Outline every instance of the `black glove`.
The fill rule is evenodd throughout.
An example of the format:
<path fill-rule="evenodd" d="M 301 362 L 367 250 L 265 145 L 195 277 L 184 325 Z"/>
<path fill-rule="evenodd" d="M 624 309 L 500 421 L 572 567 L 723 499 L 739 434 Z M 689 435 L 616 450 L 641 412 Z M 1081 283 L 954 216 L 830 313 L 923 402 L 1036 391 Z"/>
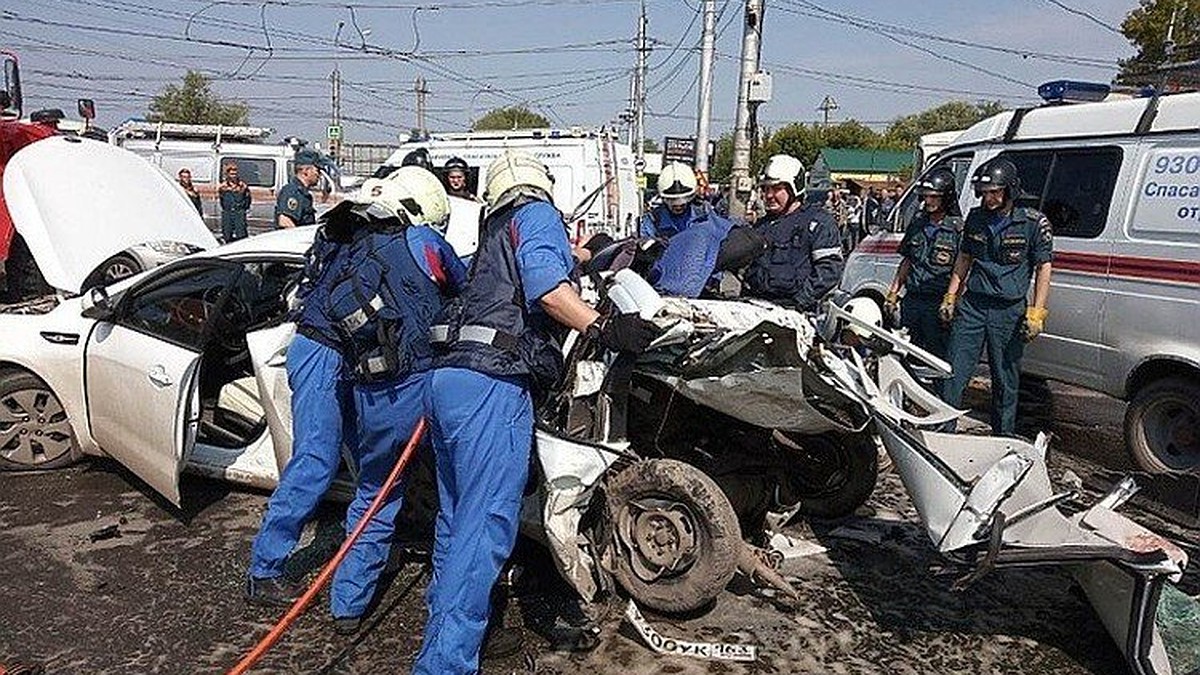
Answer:
<path fill-rule="evenodd" d="M 586 334 L 599 340 L 608 350 L 638 354 L 642 353 L 661 332 L 657 325 L 652 322 L 642 319 L 636 312 L 626 314 L 614 314 L 598 318 L 587 329 Z"/>

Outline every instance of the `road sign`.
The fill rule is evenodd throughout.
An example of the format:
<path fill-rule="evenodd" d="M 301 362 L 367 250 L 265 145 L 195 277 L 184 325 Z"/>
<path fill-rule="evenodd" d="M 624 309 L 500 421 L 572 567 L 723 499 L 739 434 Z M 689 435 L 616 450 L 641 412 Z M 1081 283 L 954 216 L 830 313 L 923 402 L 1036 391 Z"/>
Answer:
<path fill-rule="evenodd" d="M 664 137 L 663 163 L 670 162 L 681 162 L 690 165 L 694 165 L 695 161 L 696 147 L 696 142 L 694 138 L 686 137 Z"/>
<path fill-rule="evenodd" d="M 327 128 L 327 139 L 332 140 L 337 140 L 341 139 L 342 135 L 342 129 L 340 125 L 329 125 Z"/>

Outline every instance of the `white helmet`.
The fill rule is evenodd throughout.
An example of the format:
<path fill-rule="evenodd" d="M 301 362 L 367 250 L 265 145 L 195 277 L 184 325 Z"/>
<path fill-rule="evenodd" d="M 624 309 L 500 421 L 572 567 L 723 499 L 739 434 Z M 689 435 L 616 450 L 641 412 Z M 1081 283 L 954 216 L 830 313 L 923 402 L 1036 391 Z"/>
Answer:
<path fill-rule="evenodd" d="M 879 305 L 869 297 L 858 297 L 851 300 L 845 304 L 843 308 L 846 312 L 859 321 L 877 328 L 883 328 L 883 316 Z M 846 328 L 851 332 L 859 337 L 866 338 L 872 334 L 867 330 L 854 324 L 849 324 Z"/>
<path fill-rule="evenodd" d="M 418 166 L 411 165 L 401 167 L 389 175 L 384 181 L 398 187 L 396 195 L 399 206 L 403 209 L 410 224 L 429 226 L 440 232 L 445 232 L 450 212 L 449 200 L 445 189 L 438 177 L 428 170 Z"/>
<path fill-rule="evenodd" d="M 695 173 L 691 167 L 681 162 L 671 162 L 661 169 L 658 179 L 658 194 L 668 205 L 681 205 L 692 200 L 697 190 L 698 184 Z"/>
<path fill-rule="evenodd" d="M 769 158 L 763 169 L 758 182 L 759 186 L 774 185 L 782 183 L 786 184 L 791 188 L 793 197 L 800 195 L 804 187 L 805 179 L 805 169 L 801 161 L 792 156 L 784 154 L 776 154 Z"/>
<path fill-rule="evenodd" d="M 490 213 L 522 196 L 531 196 L 552 202 L 553 179 L 544 163 L 528 152 L 518 150 L 508 149 L 488 166 L 485 196 Z"/>

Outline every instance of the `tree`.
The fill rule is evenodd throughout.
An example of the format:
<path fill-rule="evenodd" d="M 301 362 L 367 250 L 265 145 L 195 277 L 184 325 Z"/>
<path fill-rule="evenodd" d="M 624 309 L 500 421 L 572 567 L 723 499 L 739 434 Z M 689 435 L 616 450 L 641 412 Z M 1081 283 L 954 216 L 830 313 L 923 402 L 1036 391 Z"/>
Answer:
<path fill-rule="evenodd" d="M 1177 9 L 1176 22 L 1173 38 L 1175 44 L 1181 47 L 1179 56 L 1186 54 L 1187 58 L 1194 58 L 1194 45 L 1200 38 L 1200 0 L 1141 0 L 1139 6 L 1129 13 L 1121 25 L 1121 33 L 1139 50 L 1136 55 L 1120 62 L 1118 81 L 1127 84 L 1157 84 L 1147 73 L 1167 63 L 1166 40 L 1173 11 Z"/>
<path fill-rule="evenodd" d="M 147 118 L 153 121 L 198 124 L 217 124 L 229 126 L 244 125 L 248 123 L 249 115 L 248 107 L 244 103 L 233 101 L 223 101 L 210 89 L 211 80 L 201 73 L 194 71 L 187 71 L 180 85 L 167 85 L 150 103 Z"/>
<path fill-rule="evenodd" d="M 811 167 L 823 148 L 874 148 L 882 146 L 879 135 L 864 125 L 854 120 L 849 120 L 837 124 L 826 126 L 791 123 L 772 133 L 766 135 L 760 152 L 756 153 L 754 168 L 760 166 L 767 157 L 776 154 L 786 154 L 796 157 L 807 167 Z"/>
<path fill-rule="evenodd" d="M 540 128 L 547 128 L 551 126 L 548 119 L 530 110 L 524 106 L 510 106 L 490 111 L 472 123 L 472 129 L 476 131 L 497 130 L 510 130 Z"/>
<path fill-rule="evenodd" d="M 907 150 L 912 149 L 922 135 L 939 132 L 965 129 L 981 120 L 1000 112 L 1005 108 L 998 102 L 982 102 L 973 104 L 965 101 L 952 101 L 915 114 L 898 118 L 889 126 L 883 137 L 884 145 L 892 149 Z"/>

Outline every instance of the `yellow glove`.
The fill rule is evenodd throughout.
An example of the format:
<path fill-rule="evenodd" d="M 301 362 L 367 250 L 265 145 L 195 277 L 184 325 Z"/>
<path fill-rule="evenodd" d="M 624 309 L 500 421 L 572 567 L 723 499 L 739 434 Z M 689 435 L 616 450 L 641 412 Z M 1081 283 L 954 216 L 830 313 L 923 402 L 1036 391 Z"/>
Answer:
<path fill-rule="evenodd" d="M 1048 314 L 1048 310 L 1040 307 L 1028 307 L 1021 329 L 1022 331 L 1021 337 L 1026 342 L 1030 342 L 1044 330 L 1044 324 Z"/>
<path fill-rule="evenodd" d="M 943 325 L 948 325 L 952 322 L 955 315 L 957 296 L 953 293 L 946 293 L 938 310 L 939 319 Z"/>
<path fill-rule="evenodd" d="M 894 326 L 899 324 L 899 317 L 900 315 L 898 302 L 899 300 L 897 291 L 889 291 L 886 296 L 883 309 L 885 315 L 889 320 L 890 324 Z"/>

